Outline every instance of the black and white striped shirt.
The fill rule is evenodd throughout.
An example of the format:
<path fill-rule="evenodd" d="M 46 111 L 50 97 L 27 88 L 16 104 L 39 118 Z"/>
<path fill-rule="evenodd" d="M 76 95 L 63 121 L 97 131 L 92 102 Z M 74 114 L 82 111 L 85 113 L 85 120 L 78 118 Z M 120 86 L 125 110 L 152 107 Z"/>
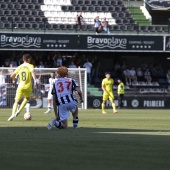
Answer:
<path fill-rule="evenodd" d="M 57 80 L 55 82 L 52 90 L 52 94 L 55 95 L 56 95 L 57 103 L 57 105 L 60 105 L 72 102 L 73 101 L 78 101 L 74 98 L 73 93 L 73 91 L 79 86 L 77 82 L 74 79 L 65 77 L 66 78 L 60 78 Z"/>

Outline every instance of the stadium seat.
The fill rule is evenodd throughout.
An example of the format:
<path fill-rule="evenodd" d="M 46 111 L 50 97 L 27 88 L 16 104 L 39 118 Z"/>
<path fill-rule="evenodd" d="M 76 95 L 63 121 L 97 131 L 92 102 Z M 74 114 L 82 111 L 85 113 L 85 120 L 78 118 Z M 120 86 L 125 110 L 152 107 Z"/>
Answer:
<path fill-rule="evenodd" d="M 6 16 L 2 16 L 1 19 L 1 21 L 7 21 L 7 17 Z"/>
<path fill-rule="evenodd" d="M 3 16 L 4 14 L 4 10 L 0 10 L 0 16 Z"/>
<path fill-rule="evenodd" d="M 28 21 L 28 17 L 22 17 L 21 21 L 23 22 L 27 22 Z"/>
<path fill-rule="evenodd" d="M 31 4 L 29 4 L 28 7 L 29 10 L 31 10 L 35 8 L 35 6 Z"/>
<path fill-rule="evenodd" d="M 12 24 L 7 22 L 7 23 L 4 24 L 4 27 L 7 29 L 11 29 L 12 28 Z"/>
<path fill-rule="evenodd" d="M 78 11 L 82 11 L 82 7 L 78 6 L 76 6 L 75 9 L 75 11 L 80 12 Z"/>
<path fill-rule="evenodd" d="M 53 29 L 55 30 L 59 30 L 59 25 L 57 24 L 53 24 Z"/>
<path fill-rule="evenodd" d="M 19 5 L 20 4 L 25 3 L 24 0 L 18 0 Z"/>
<path fill-rule="evenodd" d="M 21 9 L 21 4 L 16 4 L 15 3 L 14 8 L 18 10 L 19 9 Z"/>
<path fill-rule="evenodd" d="M 32 28 L 32 24 L 28 23 L 26 23 L 25 26 L 25 28 L 29 29 Z"/>
<path fill-rule="evenodd" d="M 156 26 L 155 29 L 156 32 L 162 32 L 163 31 L 162 27 L 158 26 Z"/>
<path fill-rule="evenodd" d="M 29 10 L 30 11 L 25 11 L 25 15 L 29 16 L 30 14 L 31 16 L 31 11 Z"/>
<path fill-rule="evenodd" d="M 21 10 L 19 10 L 18 13 L 19 16 L 25 15 L 25 11 Z"/>
<path fill-rule="evenodd" d="M 25 3 L 30 4 L 28 3 L 32 3 L 32 0 L 25 0 Z"/>
<path fill-rule="evenodd" d="M 108 11 L 113 12 L 115 12 L 115 8 L 113 6 L 109 6 L 108 9 Z"/>
<path fill-rule="evenodd" d="M 116 31 L 120 31 L 120 27 L 117 25 L 115 26 L 113 26 L 113 30 Z"/>
<path fill-rule="evenodd" d="M 4 3 L 0 5 L 1 9 L 7 9 L 7 4 Z"/>
<path fill-rule="evenodd" d="M 123 6 L 124 5 L 122 1 L 118 1 L 117 4 L 119 6 Z"/>
<path fill-rule="evenodd" d="M 98 4 L 96 0 L 92 0 L 91 3 L 92 7 L 93 6 L 99 5 Z"/>
<path fill-rule="evenodd" d="M 109 0 L 105 0 L 105 2 L 104 2 L 106 6 L 110 6 L 111 5 L 111 1 Z"/>
<path fill-rule="evenodd" d="M 7 8 L 10 9 L 14 9 L 14 5 L 11 3 L 9 4 L 7 4 Z"/>
<path fill-rule="evenodd" d="M 90 5 L 89 10 L 91 12 L 95 11 L 95 9 L 92 5 L 91 7 Z"/>
<path fill-rule="evenodd" d="M 25 24 L 23 23 L 19 23 L 18 26 L 19 29 L 25 29 Z"/>
<path fill-rule="evenodd" d="M 88 7 L 84 6 L 81 6 L 79 10 L 79 11 L 83 11 L 84 12 L 88 11 Z"/>
<path fill-rule="evenodd" d="M 32 11 L 32 16 L 37 17 L 35 16 L 40 16 L 38 13 L 38 11 Z"/>
<path fill-rule="evenodd" d="M 100 0 L 98 2 L 99 7 L 100 6 L 101 6 L 105 5 L 104 1 Z"/>
<path fill-rule="evenodd" d="M 127 31 L 127 26 L 125 25 L 121 25 L 120 28 L 120 30 L 125 31 Z"/>
<path fill-rule="evenodd" d="M 17 0 L 11 0 L 11 3 L 17 3 L 19 1 Z"/>
<path fill-rule="evenodd" d="M 84 1 L 83 0 L 79 0 L 78 3 L 78 5 L 84 5 Z"/>
<path fill-rule="evenodd" d="M 155 31 L 155 27 L 151 26 L 148 26 L 148 31 L 150 32 L 154 32 Z"/>
<path fill-rule="evenodd" d="M 37 23 L 33 23 L 32 26 L 33 29 L 39 29 L 39 27 Z"/>
<path fill-rule="evenodd" d="M 76 0 L 72 0 L 71 3 L 73 5 L 77 5 L 78 3 L 78 1 Z"/>
<path fill-rule="evenodd" d="M 17 22 L 21 22 L 21 17 L 18 17 L 18 16 L 14 18 L 14 21 Z"/>
<path fill-rule="evenodd" d="M 0 29 L 4 29 L 5 27 L 4 28 L 4 23 L 2 22 L 0 22 Z"/>
<path fill-rule="evenodd" d="M 14 10 L 12 10 L 11 13 L 12 16 L 18 15 L 18 11 Z"/>
<path fill-rule="evenodd" d="M 112 7 L 113 6 L 117 6 L 117 1 L 113 0 L 111 2 Z"/>
<path fill-rule="evenodd" d="M 101 7 L 100 6 L 96 6 L 95 9 L 96 13 L 97 12 L 101 11 Z"/>
<path fill-rule="evenodd" d="M 4 15 L 8 15 L 6 16 L 11 15 L 11 11 L 9 10 L 5 10 L 4 13 Z"/>
<path fill-rule="evenodd" d="M 85 0 L 84 5 L 88 5 L 86 6 L 91 5 L 91 1 L 87 0 Z"/>

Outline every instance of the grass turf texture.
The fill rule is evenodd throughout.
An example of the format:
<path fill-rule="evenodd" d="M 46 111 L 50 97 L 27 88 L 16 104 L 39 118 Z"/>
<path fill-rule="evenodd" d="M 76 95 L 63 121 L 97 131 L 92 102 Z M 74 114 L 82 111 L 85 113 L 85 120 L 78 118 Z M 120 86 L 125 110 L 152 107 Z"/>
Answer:
<path fill-rule="evenodd" d="M 76 129 L 72 129 L 72 118 L 69 119 L 69 126 L 71 127 L 66 130 L 59 130 L 54 128 L 50 131 L 47 130 L 46 126 L 51 118 L 53 117 L 53 114 L 43 115 L 44 109 L 32 109 L 31 112 L 34 118 L 30 121 L 25 121 L 22 114 L 11 122 L 7 122 L 7 118 L 10 116 L 11 110 L 7 109 L 0 109 L 0 170 L 43 170 L 52 169 L 85 170 L 134 170 L 169 170 L 170 164 L 170 114 L 169 110 L 120 110 L 118 114 L 113 115 L 111 110 L 107 110 L 107 115 L 102 115 L 100 110 L 80 110 L 79 115 L 80 120 L 79 125 L 82 128 Z"/>

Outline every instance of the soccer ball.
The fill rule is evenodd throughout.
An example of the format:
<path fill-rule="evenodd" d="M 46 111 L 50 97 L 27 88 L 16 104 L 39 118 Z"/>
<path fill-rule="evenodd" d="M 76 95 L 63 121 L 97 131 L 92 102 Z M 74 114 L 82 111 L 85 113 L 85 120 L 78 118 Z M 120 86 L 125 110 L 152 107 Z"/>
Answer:
<path fill-rule="evenodd" d="M 24 119 L 27 120 L 31 120 L 32 118 L 32 117 L 31 113 L 25 113 L 24 115 Z"/>

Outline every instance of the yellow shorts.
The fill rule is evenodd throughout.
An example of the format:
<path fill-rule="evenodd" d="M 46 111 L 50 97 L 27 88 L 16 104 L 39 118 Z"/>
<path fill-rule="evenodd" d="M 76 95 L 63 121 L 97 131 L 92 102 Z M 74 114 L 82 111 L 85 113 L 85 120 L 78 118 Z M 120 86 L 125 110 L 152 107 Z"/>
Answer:
<path fill-rule="evenodd" d="M 105 101 L 109 99 L 111 101 L 115 100 L 114 99 L 114 96 L 112 92 L 108 93 L 104 93 L 103 96 L 103 100 Z"/>
<path fill-rule="evenodd" d="M 21 89 L 17 89 L 15 99 L 17 100 L 21 100 L 23 97 L 30 98 L 32 90 L 31 89 L 29 90 Z"/>

